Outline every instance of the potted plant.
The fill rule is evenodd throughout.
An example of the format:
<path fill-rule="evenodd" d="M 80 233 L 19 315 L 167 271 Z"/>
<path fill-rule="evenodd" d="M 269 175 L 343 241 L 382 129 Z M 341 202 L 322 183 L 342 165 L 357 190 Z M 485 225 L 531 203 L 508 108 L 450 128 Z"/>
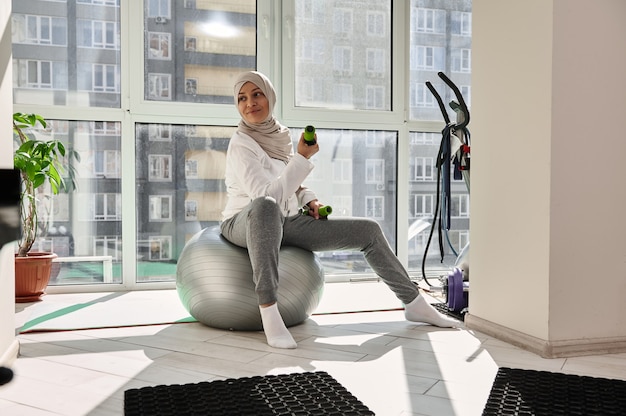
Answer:
<path fill-rule="evenodd" d="M 45 128 L 47 124 L 43 117 L 36 114 L 13 113 L 13 122 L 14 138 L 17 148 L 14 153 L 14 166 L 20 173 L 21 178 L 20 209 L 21 233 L 18 243 L 18 250 L 15 257 L 15 280 L 16 302 L 31 302 L 41 300 L 41 296 L 49 283 L 52 261 L 57 255 L 52 253 L 30 251 L 39 235 L 40 224 L 38 201 L 42 198 L 48 198 L 62 191 L 70 191 L 76 187 L 75 170 L 72 164 L 73 160 L 80 162 L 80 155 L 75 150 L 67 150 L 64 144 L 57 140 L 39 140 L 36 132 L 26 130 L 40 126 Z"/>

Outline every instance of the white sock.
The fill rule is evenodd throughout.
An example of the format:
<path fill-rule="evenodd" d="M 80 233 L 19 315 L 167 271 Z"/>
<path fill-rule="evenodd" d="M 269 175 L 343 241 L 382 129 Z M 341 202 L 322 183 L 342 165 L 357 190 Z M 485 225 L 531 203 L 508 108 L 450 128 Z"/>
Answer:
<path fill-rule="evenodd" d="M 426 300 L 423 295 L 418 295 L 418 297 L 405 306 L 405 316 L 407 320 L 415 322 L 421 322 L 440 327 L 457 327 L 461 326 L 460 322 L 441 313 L 430 304 Z"/>
<path fill-rule="evenodd" d="M 269 345 L 275 348 L 289 349 L 293 349 L 297 347 L 297 344 L 286 327 L 278 309 L 276 302 L 272 305 L 267 307 L 260 307 L 260 309 L 263 326 L 264 331 Z"/>

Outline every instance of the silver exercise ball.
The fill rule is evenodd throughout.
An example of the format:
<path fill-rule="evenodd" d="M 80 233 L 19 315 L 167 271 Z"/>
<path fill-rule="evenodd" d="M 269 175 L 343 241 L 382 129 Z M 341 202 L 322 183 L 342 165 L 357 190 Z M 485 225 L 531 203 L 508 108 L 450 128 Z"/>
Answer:
<path fill-rule="evenodd" d="M 178 294 L 184 306 L 193 318 L 210 327 L 233 330 L 262 330 L 262 325 L 257 297 L 252 278 L 252 270 L 247 250 L 229 243 L 221 234 L 218 226 L 202 229 L 185 244 L 178 261 L 176 285 Z M 323 292 L 324 275 L 322 266 L 316 254 L 300 248 L 285 246 L 279 250 L 279 274 L 278 307 L 286 326 L 293 326 L 306 320 L 318 306 Z"/>

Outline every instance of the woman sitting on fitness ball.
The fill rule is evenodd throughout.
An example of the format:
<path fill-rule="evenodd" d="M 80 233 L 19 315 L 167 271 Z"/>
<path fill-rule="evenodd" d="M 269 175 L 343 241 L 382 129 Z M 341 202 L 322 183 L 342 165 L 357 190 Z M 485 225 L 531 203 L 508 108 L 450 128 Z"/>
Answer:
<path fill-rule="evenodd" d="M 324 205 L 316 198 L 315 193 L 300 185 L 315 167 L 309 159 L 319 150 L 319 144 L 307 145 L 302 134 L 294 154 L 289 130 L 274 118 L 273 111 L 276 101 L 275 89 L 269 79 L 261 73 L 252 71 L 241 74 L 236 81 L 234 88 L 235 103 L 242 118 L 229 144 L 226 161 L 226 182 L 228 197 L 221 224 L 221 234 L 234 244 L 248 249 L 264 331 L 269 345 L 276 348 L 297 348 L 296 343 L 284 323 L 277 306 L 278 270 L 278 255 L 281 245 L 297 246 L 312 251 L 350 250 L 363 252 L 367 263 L 405 305 L 405 316 L 407 320 L 445 327 L 458 327 L 459 322 L 440 313 L 420 295 L 417 287 L 391 249 L 378 223 L 368 218 L 334 218 L 320 221 L 319 208 Z M 306 205 L 309 211 L 309 216 L 300 215 L 299 210 Z"/>

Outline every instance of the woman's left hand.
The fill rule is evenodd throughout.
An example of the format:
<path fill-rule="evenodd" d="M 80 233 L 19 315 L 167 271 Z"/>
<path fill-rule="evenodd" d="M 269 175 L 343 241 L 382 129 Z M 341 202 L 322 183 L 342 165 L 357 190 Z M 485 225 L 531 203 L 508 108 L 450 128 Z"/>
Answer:
<path fill-rule="evenodd" d="M 306 205 L 310 208 L 309 209 L 308 215 L 316 219 L 320 219 L 319 210 L 319 208 L 324 205 L 321 203 L 316 199 L 311 201 Z"/>

